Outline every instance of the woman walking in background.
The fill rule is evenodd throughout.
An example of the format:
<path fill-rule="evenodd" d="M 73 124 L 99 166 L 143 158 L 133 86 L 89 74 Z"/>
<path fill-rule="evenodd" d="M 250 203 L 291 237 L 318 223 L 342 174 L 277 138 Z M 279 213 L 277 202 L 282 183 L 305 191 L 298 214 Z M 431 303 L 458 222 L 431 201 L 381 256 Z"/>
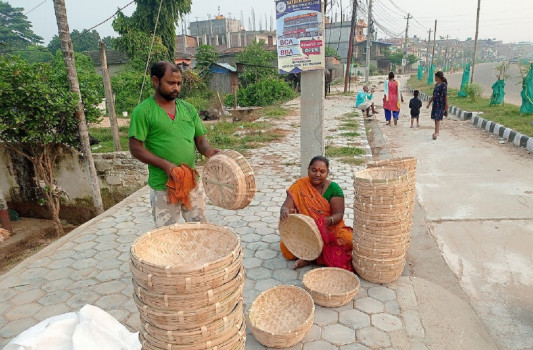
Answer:
<path fill-rule="evenodd" d="M 435 141 L 439 135 L 440 127 L 440 123 L 443 118 L 443 116 L 447 114 L 448 107 L 447 88 L 447 80 L 444 76 L 443 71 L 439 71 L 435 73 L 435 78 L 436 84 L 434 88 L 433 95 L 430 100 L 426 108 L 429 108 L 433 102 L 433 106 L 431 112 L 431 117 L 435 122 L 435 131 L 432 137 Z"/>
<path fill-rule="evenodd" d="M 403 97 L 401 93 L 401 87 L 399 82 L 394 79 L 395 76 L 393 72 L 389 72 L 388 79 L 384 85 L 384 93 L 385 93 L 383 106 L 385 111 L 386 125 L 391 125 L 391 115 L 394 119 L 394 125 L 396 125 L 399 117 L 400 105 L 400 98 L 402 103 L 404 102 Z"/>

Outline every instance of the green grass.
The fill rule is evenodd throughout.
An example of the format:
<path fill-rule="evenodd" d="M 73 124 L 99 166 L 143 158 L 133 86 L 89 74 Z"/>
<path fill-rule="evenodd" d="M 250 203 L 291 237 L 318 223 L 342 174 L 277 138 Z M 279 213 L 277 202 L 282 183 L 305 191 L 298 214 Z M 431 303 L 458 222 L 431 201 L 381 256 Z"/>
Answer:
<path fill-rule="evenodd" d="M 356 132 L 344 132 L 346 133 L 341 133 L 340 136 L 349 137 L 355 137 L 360 136 L 360 133 Z"/>
<path fill-rule="evenodd" d="M 356 147 L 339 147 L 328 145 L 330 146 L 326 146 L 326 157 L 331 157 L 335 158 L 342 157 L 352 157 L 362 155 L 366 153 L 363 149 Z"/>
<path fill-rule="evenodd" d="M 464 98 L 458 97 L 458 89 L 448 89 L 448 101 L 450 106 L 456 106 L 466 111 L 473 112 L 483 112 L 481 117 L 512 129 L 522 134 L 533 137 L 533 115 L 521 115 L 519 106 L 508 104 L 501 106 L 489 106 L 490 99 L 479 97 L 476 102 L 471 101 L 468 97 Z M 420 81 L 415 77 L 411 77 L 408 82 L 410 88 L 417 89 L 431 96 L 433 90 L 433 86 L 428 86 L 425 79 Z"/>
<path fill-rule="evenodd" d="M 94 137 L 98 139 L 100 143 L 92 146 L 92 148 L 96 147 L 98 148 L 93 150 L 93 153 L 107 153 L 115 151 L 111 132 L 111 128 L 89 128 L 89 134 Z M 122 151 L 128 151 L 129 147 L 127 134 L 128 134 L 129 127 L 120 127 L 119 130 L 120 142 Z"/>
<path fill-rule="evenodd" d="M 342 162 L 346 164 L 357 166 L 361 165 L 366 163 L 366 159 L 362 158 L 347 157 L 343 157 L 339 159 Z"/>
<path fill-rule="evenodd" d="M 289 109 L 281 107 L 282 106 L 268 106 L 261 109 L 260 112 L 263 116 L 267 118 L 279 120 L 288 115 L 290 111 Z"/>

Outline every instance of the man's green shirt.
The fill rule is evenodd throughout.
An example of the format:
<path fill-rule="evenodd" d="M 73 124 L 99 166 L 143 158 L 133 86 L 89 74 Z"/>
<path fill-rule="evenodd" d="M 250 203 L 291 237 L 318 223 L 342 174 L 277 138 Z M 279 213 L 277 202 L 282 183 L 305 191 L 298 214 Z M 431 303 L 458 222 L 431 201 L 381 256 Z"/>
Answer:
<path fill-rule="evenodd" d="M 195 169 L 195 145 L 194 138 L 201 136 L 207 131 L 194 107 L 186 102 L 176 99 L 176 110 L 174 121 L 166 113 L 156 102 L 152 96 L 137 106 L 132 113 L 130 127 L 128 136 L 135 138 L 143 143 L 145 148 L 152 153 L 177 165 L 185 164 Z M 165 190 L 165 185 L 168 179 L 164 170 L 154 166 L 148 165 L 149 172 L 148 185 L 155 190 Z"/>

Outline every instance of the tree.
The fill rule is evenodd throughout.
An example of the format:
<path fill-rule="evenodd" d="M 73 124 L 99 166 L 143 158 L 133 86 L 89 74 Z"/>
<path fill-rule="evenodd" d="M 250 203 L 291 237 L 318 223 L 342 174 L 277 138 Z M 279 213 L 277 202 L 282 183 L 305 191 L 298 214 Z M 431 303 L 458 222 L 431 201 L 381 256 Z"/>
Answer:
<path fill-rule="evenodd" d="M 411 54 L 407 56 L 407 61 L 408 65 L 411 65 L 415 63 L 419 62 L 419 58 L 415 55 Z"/>
<path fill-rule="evenodd" d="M 214 63 L 218 61 L 219 55 L 213 46 L 209 45 L 200 45 L 197 50 L 195 57 L 196 61 L 196 66 L 195 68 L 198 72 L 201 77 L 206 78 L 209 72 L 209 67 Z"/>
<path fill-rule="evenodd" d="M 70 34 L 75 52 L 95 51 L 99 49 L 98 43 L 100 38 L 99 34 L 95 29 L 90 32 L 86 29 L 85 29 L 80 32 L 78 30 L 74 29 Z M 55 54 L 57 50 L 61 49 L 61 45 L 59 37 L 55 34 L 54 36 L 48 45 L 48 48 L 52 54 Z"/>
<path fill-rule="evenodd" d="M 394 65 L 396 66 L 400 66 L 402 65 L 403 53 L 399 52 L 392 51 L 389 49 L 385 49 L 384 52 L 385 57 Z"/>
<path fill-rule="evenodd" d="M 98 214 L 103 213 L 103 204 L 100 191 L 99 184 L 89 142 L 88 131 L 85 115 L 82 103 L 78 77 L 76 71 L 74 54 L 70 37 L 65 4 L 65 0 L 54 0 L 54 7 L 62 49 L 63 58 L 65 62 L 70 90 L 78 97 L 77 108 L 75 115 L 78 122 L 78 135 L 80 139 L 81 149 L 83 153 L 89 173 L 89 178 L 92 194 L 94 206 Z"/>
<path fill-rule="evenodd" d="M 157 21 L 157 26 L 156 35 L 160 37 L 167 51 L 166 59 L 173 61 L 174 57 L 176 32 L 176 27 L 182 15 L 190 12 L 191 8 L 191 0 L 167 0 L 161 3 L 162 0 L 135 0 L 137 6 L 135 11 L 131 17 L 126 17 L 120 11 L 118 16 L 113 23 L 113 27 L 122 37 L 125 33 L 115 28 L 115 22 L 121 16 L 129 21 L 128 27 L 132 28 L 136 27 L 140 31 L 150 36 L 154 33 L 154 29 Z"/>
<path fill-rule="evenodd" d="M 265 51 L 264 46 L 265 40 L 260 40 L 259 42 L 255 41 L 247 46 L 245 50 L 237 55 L 236 62 L 245 64 L 245 72 L 240 75 L 240 81 L 245 87 L 262 79 L 270 77 L 274 78 L 279 76 L 275 62 L 278 54 L 274 51 Z"/>
<path fill-rule="evenodd" d="M 11 51 L 11 55 L 15 56 L 19 56 L 23 59 L 27 61 L 32 63 L 39 62 L 50 62 L 53 60 L 53 56 L 46 47 L 39 45 L 35 45 L 31 45 L 19 50 L 15 49 Z"/>
<path fill-rule="evenodd" d="M 14 8 L 6 2 L 0 1 L 0 42 L 4 46 L 4 49 L 20 48 L 24 48 L 32 44 L 40 44 L 44 41 L 41 37 L 33 33 L 31 23 L 23 13 L 23 8 Z"/>
<path fill-rule="evenodd" d="M 113 46 L 117 49 L 125 53 L 130 59 L 130 65 L 135 69 L 144 71 L 149 54 L 150 58 L 149 64 L 163 60 L 169 60 L 167 48 L 163 45 L 161 37 L 155 35 L 154 42 L 151 52 L 149 43 L 152 43 L 152 35 L 141 31 L 131 17 L 126 17 L 120 11 L 113 23 L 113 29 L 122 35 L 118 38 L 113 39 Z"/>
<path fill-rule="evenodd" d="M 63 233 L 59 215 L 61 191 L 54 183 L 54 167 L 61 145 L 76 145 L 78 141 L 77 134 L 77 120 L 73 117 L 78 102 L 76 94 L 61 86 L 53 76 L 52 70 L 49 64 L 31 63 L 21 59 L 3 55 L 0 60 L 0 138 L 8 148 L 31 161 L 35 168 L 38 178 L 44 185 L 40 188 L 42 196 L 41 203 L 46 205 L 50 211 L 57 234 Z"/>
<path fill-rule="evenodd" d="M 334 57 L 340 60 L 342 59 L 340 55 L 335 49 L 329 46 L 326 46 L 325 52 L 325 56 L 328 57 Z M 355 59 L 351 60 L 354 61 Z"/>

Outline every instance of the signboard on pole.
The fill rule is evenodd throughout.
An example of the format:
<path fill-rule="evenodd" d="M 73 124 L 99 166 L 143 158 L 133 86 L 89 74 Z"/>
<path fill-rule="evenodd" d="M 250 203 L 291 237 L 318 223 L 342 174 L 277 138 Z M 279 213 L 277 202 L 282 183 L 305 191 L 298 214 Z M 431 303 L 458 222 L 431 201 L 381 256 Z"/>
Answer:
<path fill-rule="evenodd" d="M 278 66 L 280 74 L 291 73 L 296 73 L 304 71 L 323 70 L 325 65 L 324 25 L 321 0 L 277 0 L 276 5 Z"/>

